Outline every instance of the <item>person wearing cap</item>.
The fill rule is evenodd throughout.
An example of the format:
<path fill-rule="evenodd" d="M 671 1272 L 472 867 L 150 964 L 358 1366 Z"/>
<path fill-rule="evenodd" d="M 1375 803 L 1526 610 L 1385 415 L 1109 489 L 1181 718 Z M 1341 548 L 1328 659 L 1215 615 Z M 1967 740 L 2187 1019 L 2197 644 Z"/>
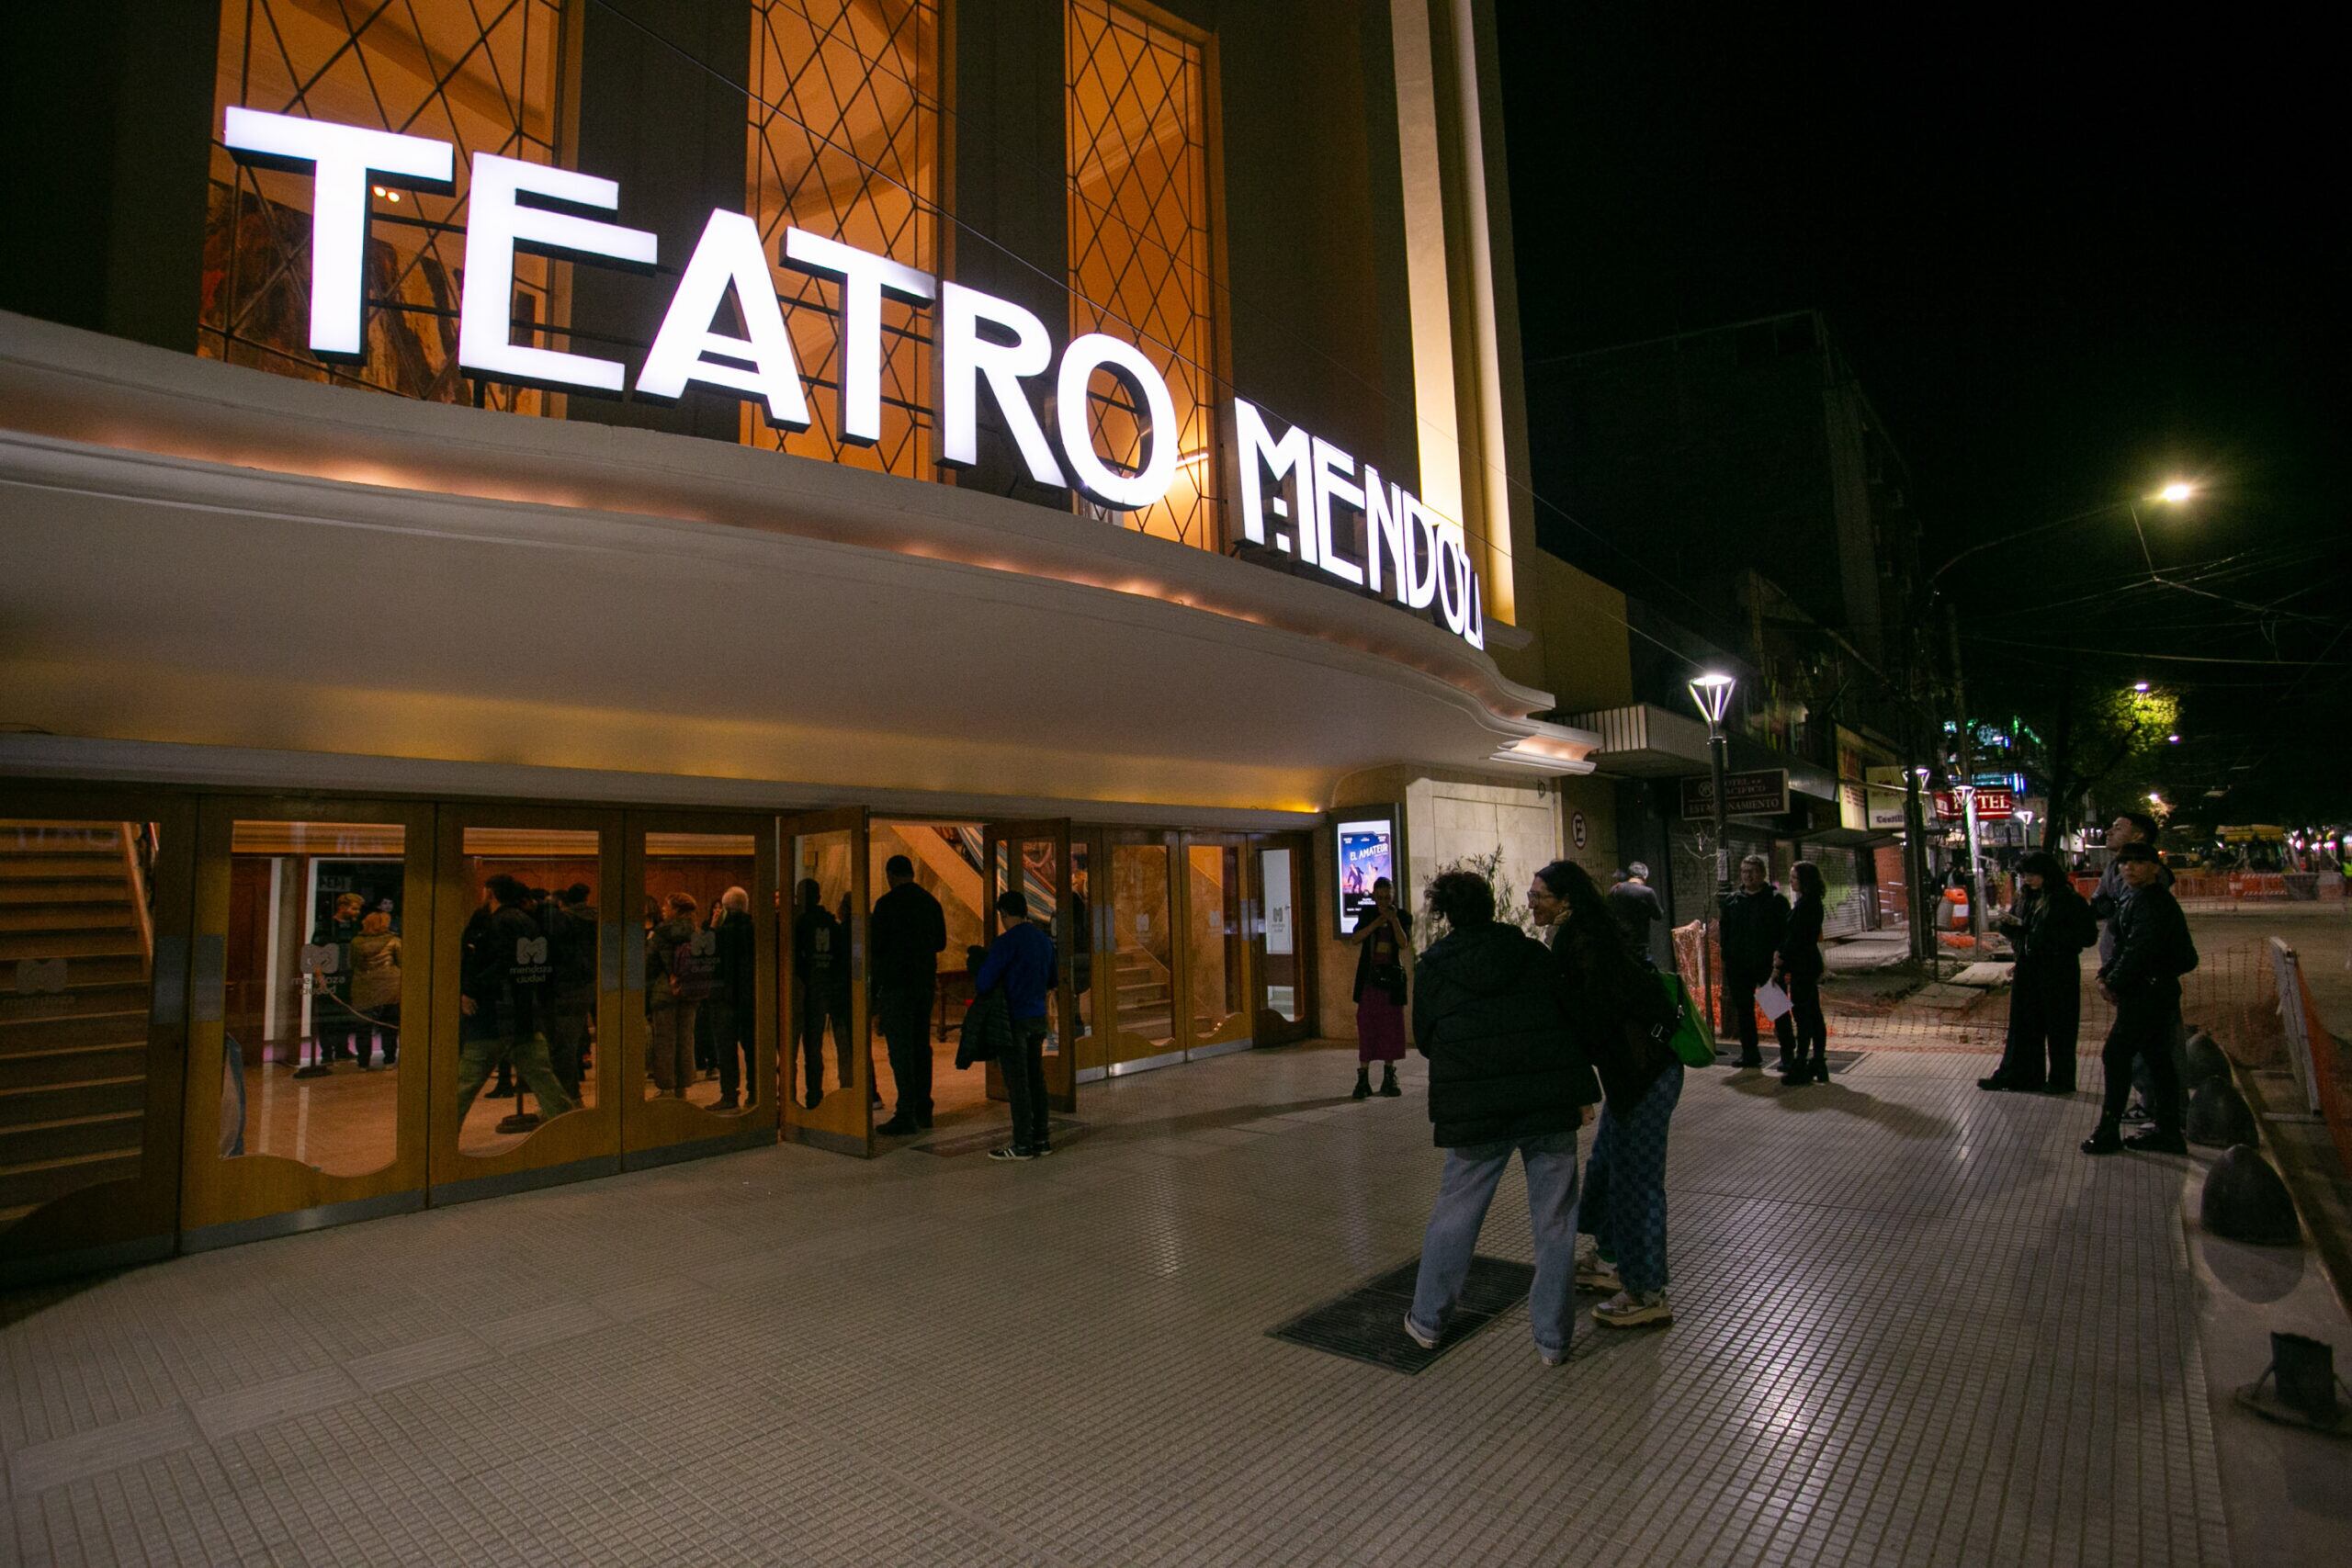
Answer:
<path fill-rule="evenodd" d="M 2198 954 L 2178 903 L 2159 881 L 2162 863 L 2153 845 L 2136 840 L 2119 848 L 2115 857 L 2132 894 L 2119 905 L 2115 920 L 2116 952 L 2098 972 L 2101 991 L 2115 1007 L 2115 1019 L 2102 1053 L 2105 1074 L 2101 1119 L 2082 1149 L 2088 1155 L 2108 1155 L 2130 1148 L 2149 1152 L 2183 1154 L 2181 1084 L 2170 1047 L 2180 1024 L 2180 976 L 2197 967 Z M 2126 1140 L 2119 1135 L 2134 1060 L 2144 1062 L 2151 1078 L 2153 1127 Z"/>
<path fill-rule="evenodd" d="M 2038 850 L 2024 856 L 2018 866 L 2023 891 L 2019 910 L 1998 922 L 2017 954 L 2011 983 L 2009 1021 L 2002 1061 L 1993 1075 L 1977 1081 L 1981 1089 L 2071 1094 L 2075 1091 L 2080 1014 L 2080 954 L 2097 940 L 2097 922 L 2089 904 L 2075 890 L 2052 852 Z"/>
<path fill-rule="evenodd" d="M 1645 863 L 1634 862 L 1613 882 L 1604 897 L 1608 910 L 1639 960 L 1654 964 L 1650 948 L 1650 934 L 1653 925 L 1664 919 L 1664 906 L 1647 882 L 1649 869 Z"/>

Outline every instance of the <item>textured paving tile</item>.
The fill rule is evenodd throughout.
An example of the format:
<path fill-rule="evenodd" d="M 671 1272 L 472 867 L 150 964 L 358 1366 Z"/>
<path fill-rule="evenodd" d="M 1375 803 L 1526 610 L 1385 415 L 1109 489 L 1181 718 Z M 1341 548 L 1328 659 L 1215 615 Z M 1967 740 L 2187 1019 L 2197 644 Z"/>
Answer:
<path fill-rule="evenodd" d="M 1630 1335 L 1581 1326 L 1566 1366 L 1538 1365 L 1518 1305 L 1412 1380 L 1267 1338 L 1265 1329 L 1413 1256 L 1438 1179 L 1415 1061 L 1403 1100 L 1349 1102 L 1350 1052 L 1248 1054 L 1091 1087 L 1066 1150 L 1028 1168 L 901 1153 L 863 1163 L 785 1146 L 214 1253 L 0 1302 L 0 1447 L 8 1456 L 5 1557 L 29 1562 L 1091 1563 L 2222 1564 L 2228 1558 L 2179 1209 L 2184 1162 L 2075 1156 L 2090 1104 L 1976 1093 L 1983 1057 L 1871 1051 L 1832 1085 L 1789 1092 L 1752 1076 L 1694 1071 L 1677 1116 L 1669 1168 L 1674 1327 Z M 1506 1178 L 1479 1250 L 1521 1263 L 1532 1255 L 1517 1178 Z"/>

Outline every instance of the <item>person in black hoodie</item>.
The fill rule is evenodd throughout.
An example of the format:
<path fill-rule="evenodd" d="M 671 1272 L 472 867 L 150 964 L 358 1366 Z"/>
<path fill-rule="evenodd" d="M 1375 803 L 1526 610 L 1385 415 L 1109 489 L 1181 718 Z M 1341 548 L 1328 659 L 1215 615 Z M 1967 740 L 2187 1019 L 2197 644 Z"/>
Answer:
<path fill-rule="evenodd" d="M 1792 875 L 1798 891 L 1775 956 L 1775 976 L 1790 998 L 1795 1043 L 1792 1062 L 1784 1055 L 1781 1075 L 1785 1087 L 1829 1081 L 1826 1057 L 1826 1027 L 1821 1006 L 1820 987 L 1826 965 L 1820 947 L 1826 911 L 1826 885 L 1817 864 L 1802 861 L 1792 865 Z"/>
<path fill-rule="evenodd" d="M 1792 909 L 1788 901 L 1769 881 L 1767 863 L 1762 855 L 1749 854 L 1740 861 L 1738 886 L 1721 899 L 1722 915 L 1719 940 L 1724 973 L 1724 1007 L 1741 1047 L 1738 1067 L 1757 1068 L 1762 1066 L 1755 1019 L 1755 989 L 1772 976 L 1775 959 Z M 1792 1069 L 1795 1046 L 1791 1015 L 1785 1012 L 1772 1022 L 1780 1048 L 1780 1066 L 1784 1075 Z"/>
<path fill-rule="evenodd" d="M 2016 953 L 2010 997 L 2010 1012 L 2003 1058 L 1994 1074 L 1977 1081 L 1980 1089 L 2074 1093 L 2076 1075 L 2076 1049 L 2080 1020 L 2080 954 L 2097 940 L 2097 920 L 2091 905 L 2075 889 L 2049 852 L 2033 852 L 2018 863 L 2023 892 L 2019 911 L 1999 921 Z"/>
<path fill-rule="evenodd" d="M 2180 976 L 2196 967 L 2198 955 L 2178 903 L 2158 879 L 2163 868 L 2155 849 L 2143 840 L 2123 845 L 2115 854 L 2132 891 L 2114 916 L 2118 938 L 2115 954 L 2098 972 L 2102 992 L 2115 1006 L 2115 1018 L 2102 1053 L 2105 1077 L 2101 1119 L 2082 1150 L 2090 1155 L 2109 1155 L 2127 1148 L 2183 1155 L 2181 1086 L 2170 1044 L 2180 1025 Z M 2119 1137 L 2119 1125 L 2131 1088 L 2131 1071 L 2135 1057 L 2145 1062 L 2153 1082 L 2154 1127 L 2127 1139 Z"/>
<path fill-rule="evenodd" d="M 1681 1089 L 1685 1071 L 1670 1043 L 1679 1010 L 1642 952 L 1631 946 L 1599 888 L 1580 865 L 1556 861 L 1537 873 L 1529 891 L 1530 908 L 1547 929 L 1565 1018 L 1571 1039 L 1597 1068 L 1604 1100 L 1587 1169 L 1576 1269 L 1576 1284 L 1613 1293 L 1593 1312 L 1597 1324 L 1619 1328 L 1672 1321 L 1667 1299 L 1666 1196 L 1664 1180 L 1669 1122 Z"/>
<path fill-rule="evenodd" d="M 1435 1144 L 1446 1151 L 1441 1188 L 1429 1222 L 1406 1332 L 1418 1345 L 1432 1349 L 1462 1291 L 1477 1237 L 1498 1181 L 1515 1149 L 1525 1168 L 1537 1266 L 1529 1305 L 1533 1339 L 1545 1364 L 1558 1364 L 1569 1346 L 1578 1185 L 1577 1133 L 1600 1092 L 1592 1068 L 1566 1026 L 1551 956 L 1541 943 L 1516 928 L 1495 921 L 1492 886 L 1476 873 L 1453 872 L 1438 876 L 1428 893 L 1429 908 L 1453 928 L 1419 960 L 1412 1010 L 1417 1047 L 1430 1061 L 1429 1104 Z"/>

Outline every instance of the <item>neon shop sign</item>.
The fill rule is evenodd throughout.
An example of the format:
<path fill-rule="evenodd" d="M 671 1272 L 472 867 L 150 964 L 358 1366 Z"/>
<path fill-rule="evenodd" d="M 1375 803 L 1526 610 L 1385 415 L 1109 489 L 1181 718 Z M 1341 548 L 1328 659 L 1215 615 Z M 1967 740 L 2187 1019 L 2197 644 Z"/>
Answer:
<path fill-rule="evenodd" d="M 873 445 L 881 433 L 881 300 L 933 306 L 939 460 L 961 468 L 977 463 L 979 400 L 994 404 L 1030 478 L 1047 489 L 1073 488 L 1107 512 L 1139 511 L 1164 498 L 1179 468 L 1174 401 L 1164 378 L 1139 347 L 1099 332 L 1073 336 L 1057 360 L 1046 324 L 1020 305 L 798 228 L 786 231 L 781 265 L 836 282 L 842 296 L 839 434 L 850 444 Z M 1482 594 L 1458 525 L 1430 512 L 1411 492 L 1297 425 L 1275 437 L 1259 409 L 1234 397 L 1227 422 L 1245 539 L 1415 611 L 1431 608 L 1451 632 L 1484 647 Z M 517 250 L 650 270 L 660 258 L 656 234 L 558 208 L 617 211 L 617 182 L 480 152 L 472 155 L 458 344 L 458 367 L 481 378 L 616 395 L 630 388 L 628 367 L 616 360 L 514 342 L 511 304 Z M 456 149 L 439 140 L 231 107 L 222 142 L 242 163 L 311 174 L 313 188 L 309 350 L 325 360 L 364 359 L 363 276 L 374 186 L 453 192 Z M 696 383 L 761 401 L 771 423 L 797 432 L 811 424 L 806 392 L 754 220 L 741 212 L 712 210 L 633 381 L 636 397 L 673 402 Z M 1086 416 L 1088 382 L 1098 369 L 1121 380 L 1148 419 L 1150 456 L 1137 472 L 1112 464 L 1095 449 Z M 1054 442 L 1031 401 L 1030 384 L 1046 379 Z M 730 296 L 746 335 L 718 331 L 712 323 Z M 1351 554 L 1360 524 L 1361 560 Z"/>

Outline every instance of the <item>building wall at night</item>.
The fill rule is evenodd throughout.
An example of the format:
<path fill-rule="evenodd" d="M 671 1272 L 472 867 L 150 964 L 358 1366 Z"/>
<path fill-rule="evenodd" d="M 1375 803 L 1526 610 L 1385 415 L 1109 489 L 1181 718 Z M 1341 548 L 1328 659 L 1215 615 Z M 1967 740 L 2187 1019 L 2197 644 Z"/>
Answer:
<path fill-rule="evenodd" d="M 985 934 L 992 888 L 1020 886 L 1063 946 L 1047 1081 L 1058 1106 L 1101 1077 L 1354 1028 L 1329 860 L 1333 810 L 1387 811 L 1409 897 L 1442 863 L 1503 847 L 1513 882 L 1555 852 L 1597 738 L 1559 719 L 1623 687 L 1623 601 L 1566 564 L 1533 560 L 1489 7 L 1481 0 L 525 0 L 490 11 L 443 0 L 363 10 L 295 0 L 159 6 L 98 0 L 35 22 L 3 84 L 44 243 L 12 248 L 0 276 L 0 854 L 124 916 L 100 952 L 62 925 L 29 960 L 69 999 L 102 987 L 118 1039 L 42 989 L 0 1002 L 0 1031 L 64 1075 L 30 1088 L 56 1114 L 0 1131 L 0 1270 L 210 1245 L 786 1137 L 874 1154 L 880 1050 L 863 989 L 811 1055 L 798 886 L 850 921 L 853 966 L 888 852 L 909 852 L 964 936 Z M 472 976 L 494 879 L 546 936 L 593 931 L 548 1027 L 551 1071 L 504 1106 L 468 1097 L 484 1047 Z M 662 1062 L 654 1041 L 679 975 L 653 944 L 676 896 L 713 930 L 730 888 L 761 934 L 736 1000 L 744 1093 Z M 390 175 L 330 223 L 310 161 L 254 152 L 253 126 L 316 148 L 322 122 L 448 149 L 449 181 Z M 615 267 L 578 242 L 516 245 L 503 302 L 500 198 L 477 194 L 561 183 L 570 219 L 654 259 Z M 1082 341 L 1141 357 L 1148 374 L 971 373 L 978 418 L 962 453 L 946 367 L 1013 353 L 1031 317 L 1048 367 Z M 683 322 L 698 383 L 641 395 L 703 253 L 750 225 L 707 317 Z M 353 998 L 360 916 L 389 919 L 410 959 L 366 1010 Z M 834 244 L 894 270 L 868 338 Z M 349 256 L 355 354 L 334 351 L 329 256 Z M 1162 493 L 1122 502 L 1163 449 L 1179 460 Z M 949 328 L 975 290 L 1005 325 Z"/>

